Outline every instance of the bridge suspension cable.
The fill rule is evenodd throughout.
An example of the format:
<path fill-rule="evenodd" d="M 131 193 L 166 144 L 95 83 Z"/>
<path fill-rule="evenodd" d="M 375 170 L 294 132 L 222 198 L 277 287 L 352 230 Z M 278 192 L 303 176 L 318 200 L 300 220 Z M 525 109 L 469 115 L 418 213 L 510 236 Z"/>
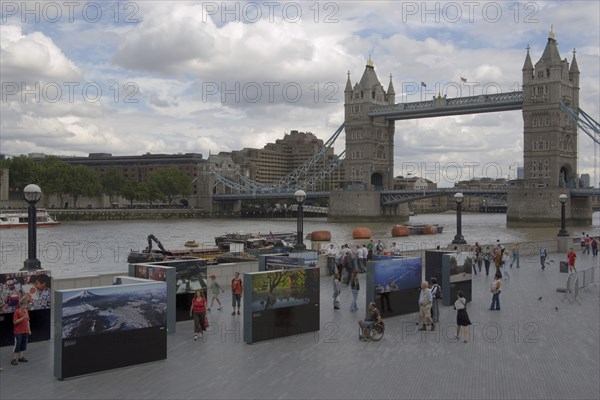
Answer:
<path fill-rule="evenodd" d="M 598 169 L 598 149 L 600 145 L 600 124 L 580 108 L 577 109 L 577 113 L 567 106 L 561 101 L 560 104 L 560 108 L 570 119 L 574 121 L 581 130 L 593 140 L 594 144 L 594 181 L 592 186 L 596 186 L 598 179 L 597 173 Z"/>
<path fill-rule="evenodd" d="M 343 123 L 315 154 L 301 165 L 279 180 L 271 184 L 265 184 L 257 182 L 245 176 L 239 172 L 235 174 L 239 182 L 226 178 L 216 172 L 212 172 L 212 176 L 216 179 L 213 187 L 222 184 L 234 191 L 240 193 L 259 193 L 283 191 L 293 191 L 297 189 L 301 189 L 314 188 L 317 184 L 328 176 L 339 167 L 345 157 L 345 150 L 330 163 L 321 170 L 309 175 L 310 171 L 315 168 L 331 147 L 344 129 Z"/>

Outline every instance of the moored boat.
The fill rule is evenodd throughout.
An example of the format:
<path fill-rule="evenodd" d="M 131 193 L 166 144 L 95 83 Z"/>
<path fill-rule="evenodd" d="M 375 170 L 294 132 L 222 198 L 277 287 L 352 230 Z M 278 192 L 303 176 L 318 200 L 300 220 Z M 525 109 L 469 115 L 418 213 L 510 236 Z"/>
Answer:
<path fill-rule="evenodd" d="M 194 248 L 199 247 L 199 242 L 198 244 L 195 240 L 191 240 L 189 241 L 185 241 L 187 242 L 183 245 L 186 247 Z"/>
<path fill-rule="evenodd" d="M 393 226 L 391 232 L 393 237 L 407 236 L 412 235 L 422 235 L 441 234 L 443 231 L 443 226 L 439 225 L 428 225 L 397 225 Z"/>
<path fill-rule="evenodd" d="M 0 213 L 0 228 L 27 228 L 29 220 L 28 211 L 4 211 Z M 36 218 L 36 227 L 56 227 L 61 223 L 53 219 L 45 209 L 37 209 Z"/>

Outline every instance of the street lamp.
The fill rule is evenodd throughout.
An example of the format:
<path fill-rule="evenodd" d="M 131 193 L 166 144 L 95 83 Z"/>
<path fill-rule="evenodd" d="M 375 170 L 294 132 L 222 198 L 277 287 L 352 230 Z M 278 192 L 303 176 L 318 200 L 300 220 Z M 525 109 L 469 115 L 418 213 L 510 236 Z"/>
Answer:
<path fill-rule="evenodd" d="M 559 200 L 561 204 L 561 228 L 559 231 L 557 236 L 562 237 L 567 237 L 570 235 L 569 234 L 565 227 L 565 206 L 568 198 L 566 194 L 562 194 L 559 196 Z"/>
<path fill-rule="evenodd" d="M 297 240 L 293 250 L 300 251 L 306 250 L 306 246 L 303 243 L 303 204 L 306 198 L 306 193 L 302 190 L 297 190 L 294 194 L 294 198 L 298 205 L 297 222 Z"/>
<path fill-rule="evenodd" d="M 35 205 L 41 198 L 42 192 L 39 186 L 34 184 L 28 184 L 23 190 L 23 198 L 29 203 L 28 216 L 28 259 L 24 261 L 24 267 L 20 270 L 25 271 L 31 271 L 41 269 L 41 264 L 36 255 L 37 240 L 36 233 L 37 212 Z"/>
<path fill-rule="evenodd" d="M 457 206 L 457 233 L 454 238 L 454 239 L 451 244 L 466 244 L 466 242 L 461 232 L 462 231 L 461 220 L 462 203 L 463 199 L 463 194 L 459 192 L 454 195 L 454 198 L 456 202 Z"/>

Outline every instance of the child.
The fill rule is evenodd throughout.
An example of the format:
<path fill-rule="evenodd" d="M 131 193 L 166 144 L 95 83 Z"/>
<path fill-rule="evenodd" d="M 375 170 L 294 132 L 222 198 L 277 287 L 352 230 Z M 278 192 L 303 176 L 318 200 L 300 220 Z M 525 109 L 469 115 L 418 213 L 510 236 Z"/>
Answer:
<path fill-rule="evenodd" d="M 28 337 L 31 333 L 28 309 L 28 302 L 24 298 L 20 303 L 20 308 L 15 311 L 13 315 L 13 319 L 15 343 L 11 364 L 16 366 L 20 362 L 24 363 L 29 361 L 24 357 L 24 353 L 26 350 Z"/>
<path fill-rule="evenodd" d="M 211 275 L 210 277 L 211 281 L 210 286 L 210 290 L 212 294 L 212 297 L 210 307 L 208 307 L 208 311 L 210 311 L 213 305 L 215 300 L 217 301 L 218 305 L 219 305 L 218 310 L 222 310 L 222 306 L 220 301 L 218 297 L 219 296 L 219 292 L 224 293 L 224 289 L 221 286 L 216 280 L 216 276 L 215 275 Z"/>

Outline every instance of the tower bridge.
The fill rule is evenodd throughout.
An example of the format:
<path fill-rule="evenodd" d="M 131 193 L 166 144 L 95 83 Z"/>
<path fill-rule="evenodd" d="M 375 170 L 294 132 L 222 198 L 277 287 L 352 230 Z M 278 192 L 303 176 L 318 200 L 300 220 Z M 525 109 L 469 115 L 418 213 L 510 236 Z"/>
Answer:
<path fill-rule="evenodd" d="M 409 213 L 407 202 L 423 198 L 455 193 L 459 189 L 453 188 L 432 190 L 394 190 L 394 145 L 395 121 L 411 119 L 518 110 L 523 110 L 523 162 L 525 178 L 505 190 L 460 190 L 464 194 L 502 201 L 507 203 L 507 225 L 538 224 L 556 225 L 560 217 L 559 194 L 569 195 L 566 217 L 570 224 L 591 224 L 592 198 L 600 196 L 599 189 L 579 189 L 579 176 L 577 170 L 578 144 L 578 128 L 591 137 L 595 145 L 600 144 L 600 125 L 579 108 L 579 80 L 580 74 L 574 50 L 571 64 L 560 56 L 552 30 L 543 53 L 534 67 L 528 48 L 522 70 L 523 90 L 507 93 L 491 94 L 449 99 L 439 95 L 431 100 L 408 103 L 395 103 L 395 93 L 391 75 L 387 90 L 380 83 L 371 60 L 368 61 L 360 81 L 352 85 L 349 72 L 344 92 L 345 121 L 326 144 L 328 149 L 344 128 L 346 138 L 345 149 L 329 171 L 343 163 L 347 180 L 359 184 L 354 186 L 373 190 L 344 190 L 328 192 L 310 192 L 312 183 L 324 174 L 314 174 L 311 182 L 306 171 L 318 161 L 320 153 L 274 185 L 240 185 L 222 180 L 218 182 L 228 185 L 235 194 L 212 196 L 215 201 L 229 201 L 254 198 L 292 198 L 293 191 L 298 188 L 306 189 L 309 197 L 330 197 L 328 218 L 333 221 L 390 219 L 407 220 Z"/>

